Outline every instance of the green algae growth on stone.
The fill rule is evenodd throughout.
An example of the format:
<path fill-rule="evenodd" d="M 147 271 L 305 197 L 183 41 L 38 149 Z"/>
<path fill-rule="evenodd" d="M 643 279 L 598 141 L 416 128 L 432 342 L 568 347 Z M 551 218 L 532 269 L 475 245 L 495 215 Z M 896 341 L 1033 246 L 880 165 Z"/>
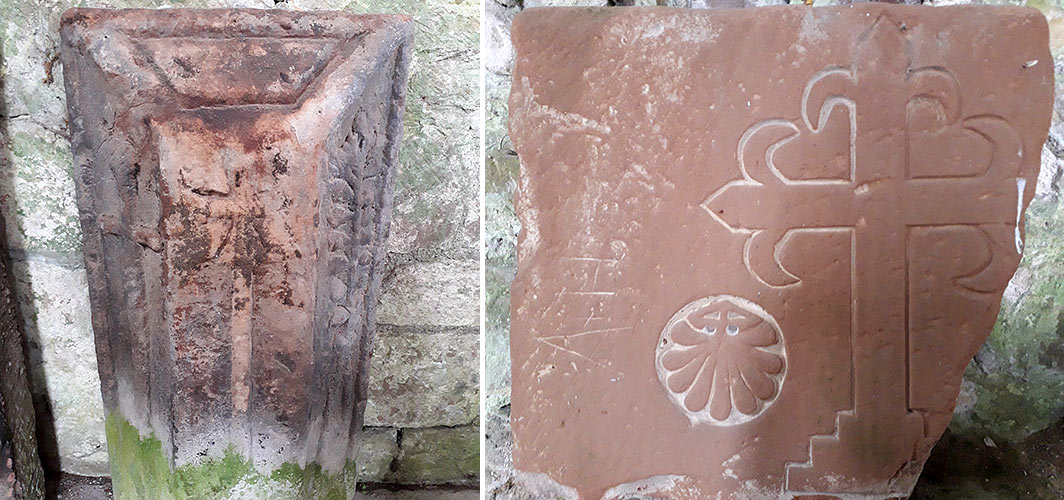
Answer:
<path fill-rule="evenodd" d="M 241 10 L 128 10 L 72 9 L 62 16 L 62 49 L 80 217 L 116 499 L 205 499 L 258 498 L 339 499 L 352 497 L 375 329 L 375 315 L 390 219 L 410 50 L 411 25 L 407 16 Z"/>
<path fill-rule="evenodd" d="M 142 437 L 135 427 L 118 415 L 112 414 L 107 417 L 106 423 L 108 444 L 112 467 L 112 483 L 115 491 L 148 500 L 215 500 L 267 498 L 281 500 L 313 499 L 340 500 L 350 498 L 355 489 L 355 462 L 349 461 L 339 473 L 333 474 L 323 471 L 318 463 L 303 467 L 293 463 L 284 463 L 271 472 L 264 474 L 257 471 L 248 459 L 240 454 L 231 446 L 225 449 L 221 457 L 213 457 L 172 470 L 162 450 L 162 444 L 154 435 Z"/>

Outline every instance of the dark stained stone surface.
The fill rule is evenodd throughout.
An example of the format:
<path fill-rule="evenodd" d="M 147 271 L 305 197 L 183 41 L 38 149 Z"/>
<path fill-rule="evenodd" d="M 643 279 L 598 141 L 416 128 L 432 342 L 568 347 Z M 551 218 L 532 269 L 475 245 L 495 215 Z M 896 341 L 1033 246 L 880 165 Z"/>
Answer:
<path fill-rule="evenodd" d="M 1018 8 L 861 5 L 815 9 L 793 7 L 697 12 L 666 9 L 529 9 L 516 16 L 513 32 L 517 58 L 509 109 L 511 135 L 522 162 L 516 206 L 522 225 L 512 297 L 512 326 L 514 467 L 532 490 L 550 497 L 597 498 L 888 499 L 908 497 L 929 453 L 950 420 L 965 367 L 987 337 L 1023 248 L 1023 212 L 1032 197 L 1050 117 L 1053 79 L 1045 18 L 1037 11 Z"/>
<path fill-rule="evenodd" d="M 74 9 L 63 15 L 62 48 L 83 239 L 116 493 L 120 498 L 159 480 L 138 469 L 124 470 L 115 457 L 128 455 L 113 433 L 128 421 L 145 440 L 158 439 L 163 460 L 173 469 L 195 467 L 205 460 L 234 454 L 250 463 L 255 474 L 266 475 L 288 466 L 320 471 L 329 476 L 349 475 L 362 425 L 386 237 L 388 232 L 409 57 L 410 23 L 404 16 L 241 10 L 127 10 Z M 317 487 L 305 471 L 301 495 Z"/>
<path fill-rule="evenodd" d="M 478 491 L 464 488 L 426 487 L 400 489 L 396 488 L 391 489 L 371 486 L 363 489 L 353 496 L 357 500 L 475 500 L 479 498 Z M 63 474 L 54 481 L 54 495 L 48 500 L 105 500 L 109 500 L 113 498 L 110 481 L 106 478 L 98 478 L 77 476 L 68 474 Z"/>
<path fill-rule="evenodd" d="M 44 494 L 44 473 L 39 456 L 36 432 L 36 419 L 26 371 L 25 340 L 13 291 L 6 239 L 0 235 L 0 499 L 35 500 L 42 499 Z M 0 230 L 5 222 L 0 220 Z"/>

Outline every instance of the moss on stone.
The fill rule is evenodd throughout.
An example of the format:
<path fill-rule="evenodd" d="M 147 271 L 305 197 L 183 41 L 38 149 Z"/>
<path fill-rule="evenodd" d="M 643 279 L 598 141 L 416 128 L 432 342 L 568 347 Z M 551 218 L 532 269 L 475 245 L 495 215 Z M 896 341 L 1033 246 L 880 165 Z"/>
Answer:
<path fill-rule="evenodd" d="M 410 0 L 355 0 L 344 9 L 356 13 L 403 13 L 413 17 L 414 41 L 404 116 L 404 138 L 399 153 L 399 170 L 396 178 L 395 195 L 396 204 L 392 230 L 393 236 L 409 240 L 404 244 L 423 248 L 436 247 L 452 252 L 473 250 L 479 241 L 477 194 L 479 187 L 478 163 L 479 139 L 477 121 L 479 117 L 479 24 L 480 2 L 468 0 L 414 2 Z"/>
<path fill-rule="evenodd" d="M 475 478 L 479 470 L 480 448 L 479 434 L 477 425 L 451 428 L 404 429 L 402 445 L 398 459 L 395 479 L 402 483 L 431 484 L 448 483 Z"/>
<path fill-rule="evenodd" d="M 230 446 L 221 457 L 213 457 L 196 464 L 185 465 L 172 470 L 162 450 L 162 442 L 153 434 L 144 438 L 135 427 L 118 414 L 112 413 L 105 418 L 114 495 L 117 500 L 226 500 L 232 498 L 245 498 L 235 490 L 256 491 L 255 498 L 264 495 L 277 500 L 294 499 L 347 500 L 355 493 L 356 468 L 354 461 L 348 461 L 343 470 L 338 473 L 330 473 L 314 462 L 304 467 L 291 463 L 285 463 L 267 475 L 257 472 L 251 462 Z"/>
<path fill-rule="evenodd" d="M 222 498 L 235 486 L 247 477 L 253 476 L 255 472 L 250 461 L 240 455 L 230 446 L 225 451 L 221 458 L 211 458 L 195 466 L 184 466 L 174 471 L 173 480 L 177 490 L 187 498 L 194 499 Z"/>
<path fill-rule="evenodd" d="M 270 480 L 289 484 L 298 487 L 300 491 L 300 498 L 307 498 L 327 500 L 347 500 L 355 490 L 356 467 L 353 461 L 349 461 L 340 473 L 332 474 L 322 469 L 319 464 L 313 463 L 304 468 L 292 463 L 284 463 L 270 474 Z"/>
<path fill-rule="evenodd" d="M 162 451 L 161 442 L 153 435 L 146 438 L 141 437 L 139 431 L 123 418 L 115 413 L 107 414 L 105 425 L 111 464 L 111 475 L 114 494 L 117 499 L 136 498 L 148 500 L 176 500 L 176 496 L 172 494 L 170 467 Z"/>
<path fill-rule="evenodd" d="M 13 220 L 8 229 L 9 235 L 26 250 L 39 250 L 66 253 L 78 252 L 81 248 L 81 234 L 74 199 L 74 185 L 68 144 L 60 140 L 51 132 L 35 124 L 23 121 L 12 124 L 10 132 L 10 166 L 13 176 L 3 188 L 9 191 L 6 209 L 14 215 Z M 12 235 L 11 231 L 17 231 L 17 235 Z"/>
<path fill-rule="evenodd" d="M 1036 199 L 1028 210 L 1026 220 L 1027 236 L 1023 259 L 1009 292 L 1005 294 L 998 320 L 987 343 L 965 374 L 966 379 L 975 384 L 974 403 L 970 410 L 955 414 L 950 430 L 962 435 L 991 436 L 996 441 L 1017 442 L 1058 422 L 1064 414 L 1064 340 L 1064 244 L 1064 203 L 1052 198 Z"/>
<path fill-rule="evenodd" d="M 415 17 L 414 55 L 401 155 L 390 251 L 405 252 L 439 250 L 452 257 L 472 258 L 479 247 L 478 204 L 479 31 L 481 2 L 477 0 L 301 0 L 297 2 L 250 2 L 246 0 L 111 0 L 105 3 L 113 8 L 209 7 L 269 6 L 278 9 L 343 10 L 359 13 L 406 13 Z M 0 59 L 0 72 L 4 77 L 4 97 L 8 116 L 22 116 L 8 120 L 8 158 L 0 160 L 12 175 L 0 182 L 0 194 L 8 196 L 2 212 L 8 220 L 9 241 L 15 250 L 74 258 L 81 263 L 81 235 L 74 198 L 73 165 L 66 136 L 69 132 L 61 65 L 52 66 L 53 83 L 45 83 L 45 63 L 59 45 L 59 15 L 70 6 L 102 6 L 98 0 L 0 1 Z M 88 314 L 70 313 L 86 309 L 64 295 L 27 294 L 24 300 L 24 314 L 32 320 L 41 316 L 40 345 L 33 346 L 33 356 L 44 361 L 35 365 L 33 378 L 41 392 L 47 384 L 56 415 L 58 448 L 65 470 L 87 475 L 104 474 L 108 467 L 105 452 L 95 453 L 105 434 L 104 416 L 99 399 L 99 382 L 95 375 L 84 376 L 95 370 Z M 22 289 L 37 291 L 50 275 L 32 276 L 19 274 Z M 85 283 L 65 280 L 61 284 L 84 295 Z M 476 409 L 476 391 L 470 392 L 461 406 Z M 266 494 L 244 498 L 290 498 Z M 75 371 L 66 360 L 82 360 Z M 85 345 L 80 333 L 88 333 L 90 341 Z M 375 471 L 387 470 L 388 458 Z M 80 352 L 87 345 L 88 358 Z M 383 471 L 372 477 L 381 481 Z M 63 355 L 47 354 L 58 349 Z M 51 257 L 33 262 L 51 262 Z"/>
<path fill-rule="evenodd" d="M 489 152 L 485 162 L 485 192 L 491 194 L 503 194 L 512 203 L 513 193 L 518 181 L 520 164 L 519 159 L 516 155 L 504 150 Z"/>

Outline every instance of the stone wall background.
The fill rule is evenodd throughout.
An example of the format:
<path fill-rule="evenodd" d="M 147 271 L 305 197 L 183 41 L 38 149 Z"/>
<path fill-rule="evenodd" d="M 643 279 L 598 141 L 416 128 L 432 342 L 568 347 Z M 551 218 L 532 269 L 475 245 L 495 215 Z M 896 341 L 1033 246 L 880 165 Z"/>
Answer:
<path fill-rule="evenodd" d="M 1035 199 L 1026 213 L 1027 241 L 1020 267 L 1005 294 L 999 319 L 989 339 L 968 368 L 952 424 L 927 464 L 913 499 L 1064 499 L 1064 313 L 1064 119 L 1064 0 L 944 0 L 936 1 L 904 0 L 908 3 L 951 5 L 972 3 L 1025 5 L 1040 9 L 1049 20 L 1052 53 L 1055 59 L 1057 95 L 1049 141 L 1042 152 L 1042 168 Z M 713 6 L 741 7 L 786 4 L 784 0 L 485 0 L 486 71 L 485 232 L 486 259 L 485 384 L 485 431 L 488 442 L 485 452 L 488 498 L 509 499 L 534 498 L 514 483 L 510 451 L 512 444 L 509 426 L 510 369 L 509 346 L 509 286 L 516 272 L 515 244 L 520 226 L 511 203 L 520 164 L 506 131 L 508 98 L 514 54 L 510 41 L 510 25 L 515 14 L 524 8 L 554 6 L 660 5 L 693 8 Z M 845 0 L 814 0 L 814 6 L 851 3 Z"/>
<path fill-rule="evenodd" d="M 176 7 L 244 7 L 307 10 L 342 10 L 359 13 L 399 12 L 414 16 L 415 40 L 387 266 L 378 317 L 378 335 L 373 365 L 359 480 L 367 482 L 433 484 L 475 482 L 479 467 L 479 164 L 479 31 L 481 3 L 473 0 L 0 0 L 0 173 L 0 213 L 7 222 L 7 235 L 30 352 L 30 370 L 45 461 L 67 472 L 85 475 L 108 474 L 104 425 L 74 192 L 61 65 L 58 60 L 60 14 L 69 7 L 159 8 Z"/>

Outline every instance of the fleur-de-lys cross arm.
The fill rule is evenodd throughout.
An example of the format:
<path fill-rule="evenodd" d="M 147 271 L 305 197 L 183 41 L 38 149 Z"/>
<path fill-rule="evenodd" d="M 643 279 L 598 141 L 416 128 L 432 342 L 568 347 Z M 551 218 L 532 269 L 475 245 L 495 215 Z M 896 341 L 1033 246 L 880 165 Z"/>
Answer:
<path fill-rule="evenodd" d="M 959 81 L 946 69 L 938 66 L 913 67 L 907 55 L 904 28 L 881 18 L 858 41 L 852 65 L 826 67 L 810 79 L 802 95 L 799 119 L 765 119 L 748 128 L 738 143 L 737 157 L 742 177 L 717 189 L 701 205 L 708 214 L 733 233 L 747 235 L 743 259 L 752 276 L 768 287 L 784 287 L 799 284 L 800 278 L 784 268 L 779 255 L 794 232 L 853 230 L 887 236 L 894 226 L 925 226 L 978 225 L 992 251 L 1021 246 L 1016 209 L 1024 187 L 1018 172 L 1023 153 L 1021 139 L 1007 122 L 992 115 L 961 116 Z M 910 171 L 907 134 L 908 111 L 917 104 L 936 107 L 940 127 L 958 129 L 982 138 L 992 146 L 992 156 L 983 172 L 962 176 L 933 176 Z M 821 134 L 836 111 L 843 111 L 849 126 L 848 176 L 795 179 L 781 171 L 776 154 L 787 145 Z M 974 276 L 962 280 L 962 285 L 978 292 L 990 288 Z M 986 179 L 1000 180 L 988 189 Z M 859 140 L 858 130 L 868 139 Z"/>

